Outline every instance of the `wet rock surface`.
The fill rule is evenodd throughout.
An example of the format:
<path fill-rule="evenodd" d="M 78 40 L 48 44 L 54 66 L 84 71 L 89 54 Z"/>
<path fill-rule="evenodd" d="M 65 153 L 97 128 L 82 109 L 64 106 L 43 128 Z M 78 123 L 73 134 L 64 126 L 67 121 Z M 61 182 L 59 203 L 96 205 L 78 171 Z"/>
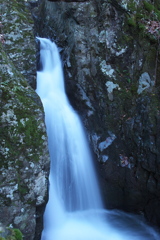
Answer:
<path fill-rule="evenodd" d="M 152 1 L 135 1 L 129 0 L 115 1 L 103 0 L 81 1 L 61 1 L 53 2 L 45 0 L 33 1 L 12 1 L 3 1 L 2 8 L 2 17 L 0 42 L 2 51 L 2 80 L 0 89 L 1 105 L 0 118 L 1 130 L 1 196 L 0 200 L 1 204 L 0 218 L 4 227 L 10 225 L 21 230 L 26 240 L 39 240 L 42 227 L 42 217 L 47 198 L 47 179 L 49 168 L 49 161 L 43 109 L 38 96 L 34 92 L 36 85 L 36 49 L 33 29 L 37 36 L 48 37 L 57 43 L 63 60 L 66 85 L 66 90 L 71 103 L 80 115 L 87 131 L 90 144 L 94 154 L 95 164 L 97 168 L 102 194 L 107 208 L 116 208 L 144 214 L 151 223 L 160 226 L 160 127 L 160 51 L 159 38 L 160 6 L 159 1 L 154 1 L 154 7 Z M 32 17 L 36 23 L 34 28 Z"/>
<path fill-rule="evenodd" d="M 118 1 L 95 0 L 84 2 L 60 2 L 40 1 L 39 8 L 33 10 L 33 14 L 36 21 L 36 28 L 37 34 L 43 37 L 49 37 L 59 45 L 64 66 L 67 94 L 73 106 L 80 114 L 88 132 L 88 136 L 98 164 L 97 168 L 99 173 L 103 196 L 108 208 L 117 208 L 138 213 L 143 213 L 150 222 L 160 226 L 160 221 L 158 211 L 160 207 L 160 147 L 160 101 L 159 97 L 160 91 L 160 49 L 158 33 L 159 29 L 160 13 L 160 6 L 158 1 L 154 1 L 154 7 L 151 1 L 134 1 L 130 0 Z M 110 140 L 114 135 L 114 141 Z"/>

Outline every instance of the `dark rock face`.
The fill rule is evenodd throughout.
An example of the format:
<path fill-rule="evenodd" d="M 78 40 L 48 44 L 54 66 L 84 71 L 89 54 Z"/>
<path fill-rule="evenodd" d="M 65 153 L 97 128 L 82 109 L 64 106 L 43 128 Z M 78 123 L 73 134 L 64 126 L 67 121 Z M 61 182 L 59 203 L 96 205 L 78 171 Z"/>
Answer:
<path fill-rule="evenodd" d="M 86 2 L 90 0 L 49 0 L 47 1 L 54 2 Z"/>
<path fill-rule="evenodd" d="M 39 9 L 35 9 L 34 14 L 37 21 L 37 31 L 41 37 L 48 37 L 57 42 L 61 50 L 62 57 L 64 64 L 66 83 L 66 90 L 72 104 L 80 114 L 88 132 L 89 139 L 97 160 L 103 196 L 108 208 L 117 208 L 139 213 L 143 212 L 149 221 L 160 226 L 159 210 L 160 206 L 160 126 L 160 100 L 159 96 L 160 92 L 160 51 L 159 36 L 160 6 L 159 1 L 154 1 L 154 7 L 151 1 L 134 1 L 130 0 L 118 1 L 94 0 L 82 3 L 74 2 L 58 2 L 40 1 Z"/>
<path fill-rule="evenodd" d="M 46 131 L 44 121 L 44 115 L 42 106 L 39 98 L 31 86 L 35 87 L 36 71 L 36 49 L 33 31 L 33 21 L 27 7 L 24 1 L 6 1 L 2 2 L 2 32 L 1 37 L 2 67 L 2 77 L 0 87 L 0 125 L 1 129 L 0 140 L 1 143 L 0 150 L 0 203 L 1 207 L 0 212 L 0 226 L 6 227 L 10 226 L 21 230 L 24 236 L 23 240 L 33 240 L 35 236 L 36 228 L 38 220 L 42 219 L 47 197 L 47 180 L 49 169 L 49 156 L 48 152 Z"/>

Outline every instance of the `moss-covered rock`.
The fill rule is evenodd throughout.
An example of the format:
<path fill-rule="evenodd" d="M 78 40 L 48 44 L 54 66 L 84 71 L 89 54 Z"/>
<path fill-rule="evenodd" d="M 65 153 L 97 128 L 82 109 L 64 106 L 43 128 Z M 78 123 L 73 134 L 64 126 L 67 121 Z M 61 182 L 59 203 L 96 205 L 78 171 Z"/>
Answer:
<path fill-rule="evenodd" d="M 11 227 L 4 228 L 1 224 L 0 229 L 0 240 L 23 240 L 23 236 L 22 232 L 18 229 Z"/>
<path fill-rule="evenodd" d="M 30 85 L 35 88 L 35 79 L 36 81 L 35 74 L 36 70 L 35 59 L 36 55 L 35 48 L 35 41 L 33 37 L 33 31 L 34 26 L 30 11 L 28 9 L 27 1 L 23 0 L 18 1 L 14 0 L 9 1 L 3 2 L 1 7 L 2 11 L 1 10 L 2 15 L 1 20 L 1 41 L 3 44 L 5 51 L 10 59 L 18 70 L 25 76 L 27 80 Z"/>
<path fill-rule="evenodd" d="M 26 5 L 26 1 L 18 1 L 12 0 L 2 2 L 2 25 L 1 40 L 0 44 L 2 56 L 2 76 L 0 84 L 0 125 L 1 129 L 0 140 L 1 144 L 0 148 L 0 185 L 1 191 L 0 203 L 1 207 L 0 212 L 0 222 L 6 227 L 12 224 L 14 228 L 19 228 L 22 232 L 25 240 L 32 239 L 35 237 L 37 219 L 42 217 L 47 196 L 47 181 L 49 166 L 49 159 L 43 109 L 39 98 L 31 86 L 35 87 L 36 67 L 36 50 L 33 32 L 33 21 Z M 18 239 L 18 232 L 14 231 L 13 239 Z"/>

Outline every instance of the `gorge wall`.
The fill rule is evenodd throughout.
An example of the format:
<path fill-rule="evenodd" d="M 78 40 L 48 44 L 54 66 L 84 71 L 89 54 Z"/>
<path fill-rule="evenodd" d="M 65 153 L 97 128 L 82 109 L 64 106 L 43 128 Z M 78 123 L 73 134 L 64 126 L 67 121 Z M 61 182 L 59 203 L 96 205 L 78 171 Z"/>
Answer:
<path fill-rule="evenodd" d="M 75 109 L 79 112 L 85 125 L 96 162 L 105 203 L 107 208 L 116 208 L 138 213 L 143 213 L 148 220 L 153 223 L 160 226 L 160 133 L 160 46 L 159 42 L 160 20 L 160 6 L 159 1 L 136 1 L 132 0 L 114 1 L 101 0 L 85 1 L 46 1 L 39 1 L 39 8 L 33 9 L 33 15 L 36 21 L 36 28 L 37 34 L 43 37 L 48 37 L 55 41 L 59 46 L 64 65 L 67 93 L 70 100 Z"/>
<path fill-rule="evenodd" d="M 5 237 L 10 235 L 10 239 L 20 240 L 21 236 L 17 230 L 13 231 L 13 229 L 20 229 L 24 237 L 23 240 L 33 240 L 38 233 L 38 228 L 42 229 L 42 218 L 47 197 L 47 192 L 49 165 L 49 158 L 45 125 L 42 105 L 37 95 L 34 90 L 36 79 L 36 46 L 33 32 L 34 28 L 33 20 L 26 1 L 13 1 L 6 0 L 1 4 L 2 12 L 2 16 L 0 42 L 2 57 L 2 76 L 0 86 L 0 139 L 0 206 L 0 239 L 5 239 Z"/>
<path fill-rule="evenodd" d="M 4 237 L 8 234 L 4 230 L 6 226 L 18 228 L 22 231 L 25 240 L 39 240 L 42 227 L 42 217 L 47 198 L 47 179 L 49 168 L 49 159 L 43 109 L 39 98 L 34 91 L 36 84 L 36 47 L 34 34 L 43 37 L 48 37 L 57 43 L 63 60 L 65 77 L 66 90 L 71 103 L 81 117 L 86 129 L 97 169 L 103 198 L 107 208 L 116 208 L 131 212 L 144 214 L 148 221 L 160 227 L 160 90 L 160 4 L 158 0 L 137 1 L 131 0 L 84 0 L 71 1 L 41 0 L 37 1 L 19 0 L 7 0 L 2 2 L 2 17 L 0 41 L 2 53 L 2 77 L 0 89 L 1 103 L 0 119 L 1 129 L 1 150 L 0 154 L 1 160 L 1 193 L 0 228 Z"/>

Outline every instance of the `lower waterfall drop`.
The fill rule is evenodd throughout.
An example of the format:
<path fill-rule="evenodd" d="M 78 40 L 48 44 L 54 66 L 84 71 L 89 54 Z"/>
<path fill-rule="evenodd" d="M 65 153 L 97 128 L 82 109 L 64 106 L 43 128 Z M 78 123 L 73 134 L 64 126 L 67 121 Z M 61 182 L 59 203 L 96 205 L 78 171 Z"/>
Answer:
<path fill-rule="evenodd" d="M 49 149 L 51 161 L 49 180 L 49 198 L 44 215 L 44 228 L 42 233 L 41 240 L 159 240 L 159 235 L 153 229 L 146 225 L 138 218 L 119 211 L 110 211 L 104 210 L 89 149 L 81 121 L 76 113 L 70 105 L 65 92 L 63 73 L 59 53 L 56 44 L 45 38 L 37 38 L 40 42 L 40 55 L 41 71 L 37 72 L 37 92 L 40 97 L 44 107 Z"/>

